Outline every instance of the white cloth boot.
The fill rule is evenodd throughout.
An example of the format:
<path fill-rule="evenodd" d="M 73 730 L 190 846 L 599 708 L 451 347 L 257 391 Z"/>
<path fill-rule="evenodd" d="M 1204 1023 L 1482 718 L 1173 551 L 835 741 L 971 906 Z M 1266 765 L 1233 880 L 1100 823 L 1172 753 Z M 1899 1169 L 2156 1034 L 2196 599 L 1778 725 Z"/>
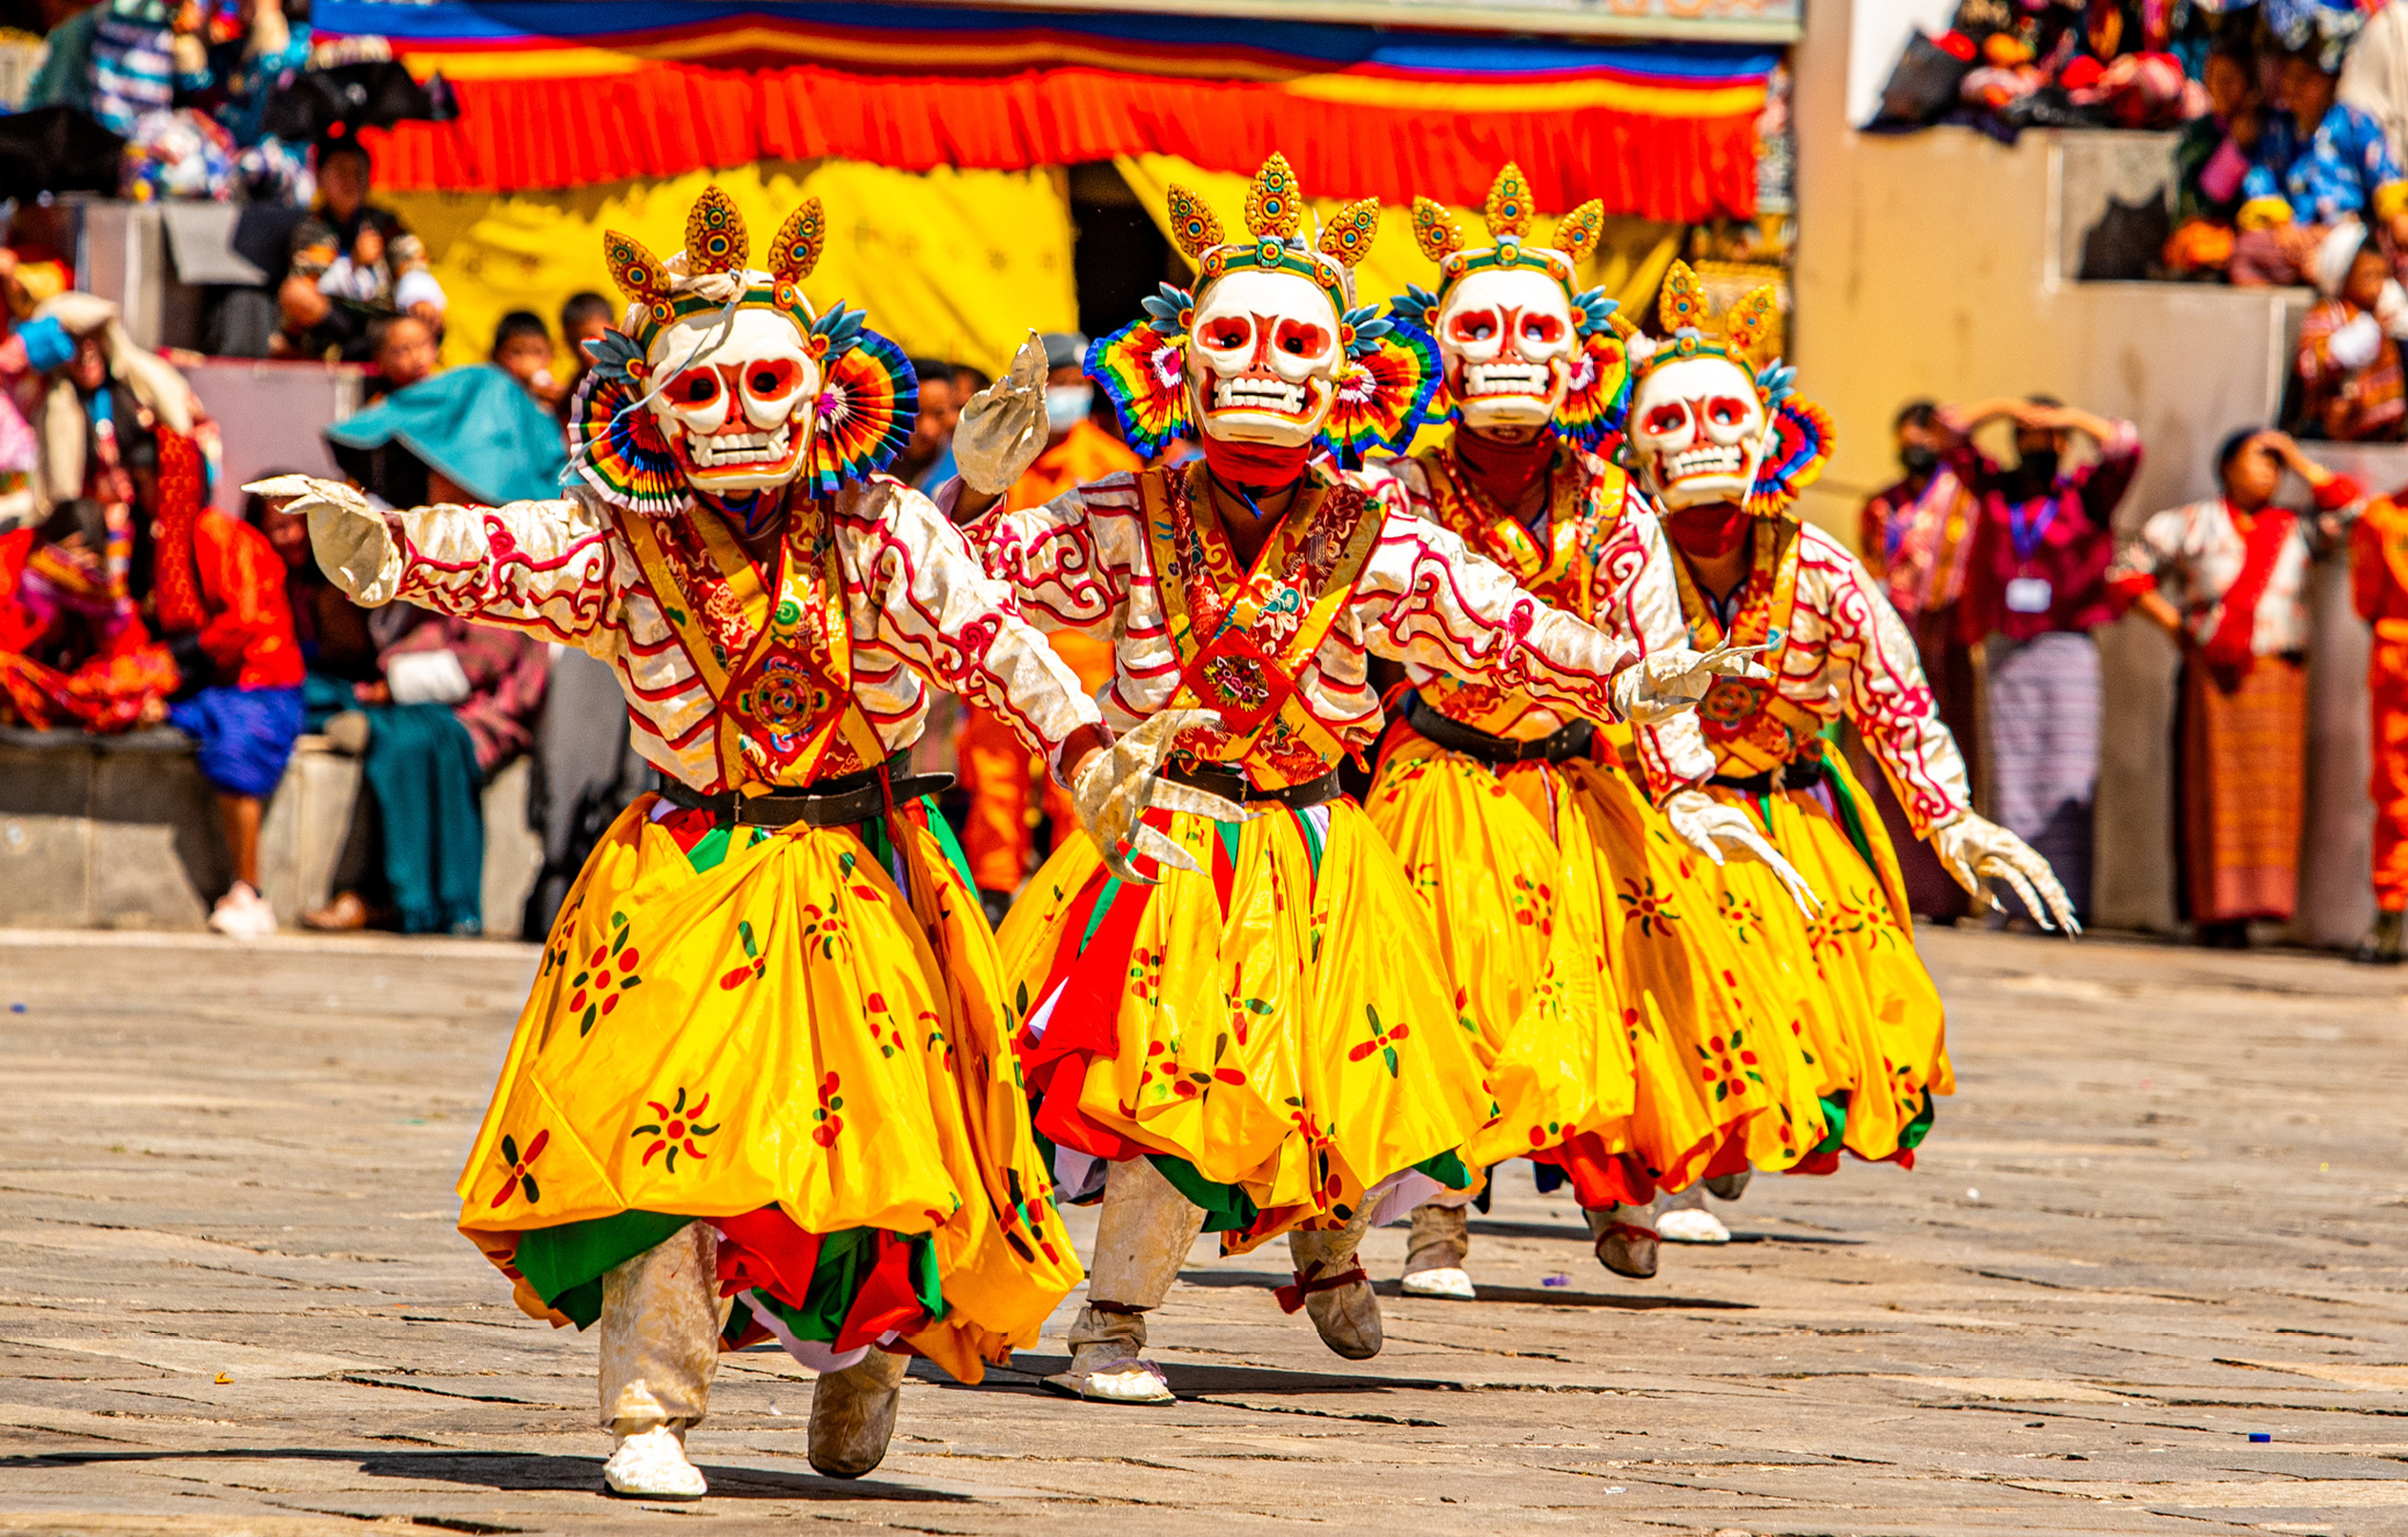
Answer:
<path fill-rule="evenodd" d="M 1465 1267 L 1469 1239 L 1465 1205 L 1441 1197 L 1415 1208 L 1411 1215 L 1411 1230 L 1401 1286 L 1407 1295 L 1464 1300 L 1475 1299 L 1476 1293 Z"/>
<path fill-rule="evenodd" d="M 1144 1314 L 1162 1303 L 1203 1224 L 1204 1214 L 1185 1199 L 1146 1158 L 1112 1163 L 1108 1170 L 1088 1288 L 1089 1298 L 1069 1333 L 1072 1360 L 1067 1371 L 1045 1380 L 1049 1385 L 1081 1398 L 1110 1403 L 1166 1403 L 1174 1401 L 1159 1365 L 1142 1357 L 1148 1336 Z"/>
<path fill-rule="evenodd" d="M 1329 1349 L 1347 1360 L 1368 1360 L 1379 1353 L 1384 1340 L 1378 1302 L 1356 1252 L 1368 1223 L 1368 1212 L 1358 1212 L 1342 1228 L 1316 1231 L 1294 1230 L 1288 1237 L 1296 1279 L 1293 1287 L 1280 1289 L 1281 1307 L 1292 1312 L 1300 1304 Z"/>
<path fill-rule="evenodd" d="M 704 1419 L 728 1303 L 718 1296 L 715 1231 L 697 1221 L 659 1244 L 605 1273 L 601 1319 L 601 1424 L 614 1436 L 614 1452 L 602 1468 L 606 1492 L 626 1498 L 698 1500 L 706 1492 L 705 1481 L 684 1453 L 685 1432 Z"/>
<path fill-rule="evenodd" d="M 858 1478 L 876 1468 L 886 1455 L 896 1420 L 901 1389 L 908 1366 L 908 1357 L 873 1347 L 860 1363 L 842 1371 L 821 1374 L 815 1385 L 808 1427 L 807 1456 L 815 1470 L 831 1477 Z"/>
<path fill-rule="evenodd" d="M 1730 1242 L 1731 1236 L 1726 1226 L 1706 1205 L 1706 1186 L 1701 1184 L 1662 1199 L 1658 1204 L 1655 1227 L 1663 1242 L 1718 1244 Z"/>

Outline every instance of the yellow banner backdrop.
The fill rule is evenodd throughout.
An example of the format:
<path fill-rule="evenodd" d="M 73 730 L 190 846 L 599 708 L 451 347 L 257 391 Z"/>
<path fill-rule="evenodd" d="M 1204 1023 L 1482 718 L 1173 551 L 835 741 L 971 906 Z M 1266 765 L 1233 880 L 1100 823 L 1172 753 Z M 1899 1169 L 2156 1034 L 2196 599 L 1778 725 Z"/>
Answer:
<path fill-rule="evenodd" d="M 1071 215 L 1065 175 L 1059 171 L 938 170 L 913 174 L 857 161 L 771 161 L 723 170 L 520 195 L 399 194 L 379 195 L 426 241 L 434 270 L 450 297 L 443 359 L 453 365 L 484 360 L 499 318 L 512 309 L 533 310 L 557 333 L 561 306 L 572 294 L 588 289 L 624 304 L 609 281 L 601 245 L 605 228 L 626 232 L 664 256 L 682 244 L 686 212 L 704 186 L 716 182 L 736 204 L 751 232 L 756 259 L 787 214 L 808 195 L 822 198 L 829 227 L 826 251 L 806 288 L 823 309 L 840 300 L 868 313 L 868 324 L 916 356 L 940 358 L 1000 373 L 1028 329 L 1063 330 L 1075 326 Z"/>

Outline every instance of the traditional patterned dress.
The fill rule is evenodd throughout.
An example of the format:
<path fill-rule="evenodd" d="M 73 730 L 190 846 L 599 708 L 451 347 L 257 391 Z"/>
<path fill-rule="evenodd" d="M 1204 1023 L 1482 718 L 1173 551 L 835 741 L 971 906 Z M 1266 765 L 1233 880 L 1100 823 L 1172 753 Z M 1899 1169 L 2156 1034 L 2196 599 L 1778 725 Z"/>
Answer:
<path fill-rule="evenodd" d="M 1742 927 L 1791 970 L 1805 1005 L 1800 1038 L 1822 1076 L 1828 1133 L 1799 1167 L 1827 1171 L 1841 1147 L 1868 1159 L 1910 1159 L 1932 1117 L 1931 1096 L 1953 1092 L 1939 996 L 1914 951 L 1911 922 L 1893 850 L 1868 797 L 1822 733 L 1845 714 L 1884 768 L 1918 837 L 1971 805 L 1962 759 L 1936 712 L 1909 634 L 1861 563 L 1839 542 L 1810 524 L 1759 518 L 1753 529 L 1750 572 L 1726 605 L 1700 590 L 1684 558 L 1671 561 L 1690 646 L 1768 643 L 1769 682 L 1720 678 L 1697 711 L 1638 731 L 1641 763 L 1658 797 L 1701 783 L 1716 799 L 1745 808 L 1822 899 L 1816 917 L 1802 915 L 1766 867 L 1733 860 L 1723 872 Z M 1606 546 L 1608 563 L 1639 559 L 1640 524 L 1627 519 Z M 1701 732 L 1713 767 L 1695 768 Z"/>
<path fill-rule="evenodd" d="M 1001 937 L 1040 1135 L 1051 1140 L 1066 1192 L 1098 1187 L 1104 1161 L 1148 1156 L 1237 1252 L 1292 1227 L 1402 1211 L 1437 1190 L 1471 1184 L 1459 1154 L 1498 1114 L 1483 1071 L 1484 1045 L 1400 865 L 1357 805 L 1335 797 L 1335 764 L 1372 747 L 1383 719 L 1365 674 L 1371 652 L 1512 687 L 1570 713 L 1604 717 L 1610 675 L 1633 656 L 1545 606 L 1452 534 L 1406 515 L 1395 487 L 1315 469 L 1250 567 L 1240 564 L 1213 505 L 1210 475 L 1200 463 L 1113 477 L 1026 512 L 989 515 L 971 533 L 1036 625 L 1111 637 L 1116 673 L 1100 700 L 1106 724 L 1122 730 L 1169 707 L 1219 709 L 1224 728 L 1183 737 L 1177 772 L 1259 806 L 1253 821 L 1219 824 L 1188 812 L 1151 814 L 1203 868 L 1136 888 L 1111 878 L 1088 842 L 1055 851 L 1003 927 Z"/>
<path fill-rule="evenodd" d="M 719 1286 L 737 1298 L 724 1339 L 776 1337 L 806 1363 L 825 1368 L 866 1345 L 896 1340 L 969 1380 L 1035 1329 L 1081 1273 L 1054 1212 L 1010 1059 L 994 950 L 945 822 L 880 771 L 920 734 L 930 678 L 1003 712 L 1050 750 L 1092 715 L 1071 678 L 925 499 L 883 476 L 793 506 L 773 568 L 755 564 L 718 514 L 696 504 L 658 519 L 605 509 L 585 499 L 389 514 L 403 564 L 398 596 L 424 606 L 582 647 L 619 672 L 640 751 L 684 789 L 639 799 L 606 834 L 565 901 L 459 1187 L 462 1231 L 514 1281 L 522 1308 L 557 1322 L 590 1323 L 601 1310 L 604 1274 L 699 1219 L 716 1228 Z M 855 797 L 843 824 L 767 827 L 737 818 L 725 795 L 803 789 Z"/>
<path fill-rule="evenodd" d="M 1656 1182 L 1682 1189 L 1708 1172 L 1787 1168 L 1823 1137 L 1818 1072 L 1802 1057 L 1797 988 L 1728 909 L 1749 899 L 1670 830 L 1621 762 L 1627 732 L 1597 732 L 1520 690 L 1415 665 L 1403 722 L 1392 731 L 1366 809 L 1432 911 L 1446 969 L 1468 997 L 1503 1115 L 1474 1139 L 1469 1155 L 1485 1165 L 1522 1154 L 1567 1169 L 1585 1208 L 1649 1201 Z M 1460 537 L 1550 604 L 1601 625 L 1618 625 L 1660 650 L 1685 643 L 1666 546 L 1621 469 L 1566 443 L 1550 467 L 1547 517 L 1537 532 L 1495 509 L 1469 482 L 1448 447 L 1394 463 L 1393 470 L 1416 512 Z M 1687 743 L 1692 776 L 1712 772 L 1702 743 Z M 1606 561 L 1607 538 L 1627 520 L 1634 534 Z M 1530 756 L 1501 763 L 1500 738 Z"/>
<path fill-rule="evenodd" d="M 2110 585 L 2120 608 L 2155 590 L 2182 615 L 2188 635 L 2178 723 L 2178 819 L 2184 915 L 2196 923 L 2287 921 L 2295 914 L 2304 801 L 2308 717 L 2307 653 L 2312 628 L 2308 599 L 2314 556 L 2329 543 L 2316 523 L 2278 505 L 2244 512 L 2220 496 L 2152 515 L 2111 569 Z M 2322 471 L 2311 487 L 2317 511 L 2336 515 L 2363 496 L 2355 480 Z"/>

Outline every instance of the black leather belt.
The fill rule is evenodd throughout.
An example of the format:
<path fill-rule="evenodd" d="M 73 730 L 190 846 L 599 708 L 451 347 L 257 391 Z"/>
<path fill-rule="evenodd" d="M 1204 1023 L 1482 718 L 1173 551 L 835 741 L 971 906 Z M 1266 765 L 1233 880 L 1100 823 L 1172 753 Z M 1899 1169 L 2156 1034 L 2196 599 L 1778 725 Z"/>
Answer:
<path fill-rule="evenodd" d="M 717 820 L 773 829 L 801 824 L 821 828 L 857 825 L 883 813 L 890 803 L 896 805 L 946 789 L 954 782 L 950 774 L 911 776 L 894 772 L 907 762 L 900 752 L 877 768 L 822 780 L 801 789 L 784 789 L 749 795 L 731 790 L 705 795 L 675 781 L 664 781 L 659 793 L 683 809 L 706 810 Z"/>
<path fill-rule="evenodd" d="M 1761 795 L 1779 790 L 1808 790 L 1823 783 L 1826 776 L 1826 762 L 1819 757 L 1794 760 L 1773 770 L 1744 777 L 1716 775 L 1707 780 L 1710 785 L 1726 788 L 1749 795 Z"/>
<path fill-rule="evenodd" d="M 1595 729 L 1589 721 L 1572 721 L 1545 737 L 1527 740 L 1507 739 L 1483 732 L 1440 714 L 1416 692 L 1408 696 L 1405 718 L 1411 728 L 1440 748 L 1474 758 L 1492 767 L 1537 761 L 1557 764 L 1590 753 Z"/>
<path fill-rule="evenodd" d="M 1170 764 L 1162 769 L 1163 778 L 1198 788 L 1241 804 L 1276 804 L 1292 809 L 1303 809 L 1337 799 L 1343 791 L 1339 772 L 1334 768 L 1316 779 L 1282 789 L 1257 789 L 1242 770 L 1216 766 Z"/>

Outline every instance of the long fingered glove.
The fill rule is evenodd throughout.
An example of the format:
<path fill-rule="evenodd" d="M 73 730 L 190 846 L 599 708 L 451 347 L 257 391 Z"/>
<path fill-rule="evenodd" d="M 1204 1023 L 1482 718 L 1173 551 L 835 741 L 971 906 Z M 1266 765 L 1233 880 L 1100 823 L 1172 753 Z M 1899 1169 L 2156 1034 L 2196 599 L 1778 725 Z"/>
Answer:
<path fill-rule="evenodd" d="M 1725 644 L 1704 653 L 1682 646 L 1646 656 L 1619 674 L 1613 683 L 1613 701 L 1619 715 L 1636 725 L 1651 725 L 1696 707 L 1704 698 L 1717 677 L 1726 676 L 1764 681 L 1770 675 L 1749 658 L 1768 648 L 1764 646 L 1742 646 Z"/>
<path fill-rule="evenodd" d="M 347 484 L 301 475 L 286 475 L 246 484 L 246 492 L 286 502 L 285 511 L 305 514 L 316 561 L 329 579 L 363 606 L 377 607 L 394 601 L 403 564 L 387 523 L 359 492 Z"/>
<path fill-rule="evenodd" d="M 2060 928 L 2070 938 L 2081 932 L 2069 895 L 2045 858 L 2012 831 L 1969 811 L 1931 831 L 1928 841 L 1949 874 L 1969 892 L 1986 896 L 1985 880 L 2002 880 L 2021 897 L 2027 909 L 2043 929 Z"/>
<path fill-rule="evenodd" d="M 1051 433 L 1044 402 L 1048 370 L 1044 343 L 1032 330 L 1018 351 L 1006 376 L 970 398 L 960 414 L 952 444 L 957 470 L 969 490 L 995 497 L 1010 489 L 1046 447 Z"/>
<path fill-rule="evenodd" d="M 1724 863 L 1724 847 L 1767 865 L 1787 891 L 1803 913 L 1810 917 L 1820 910 L 1820 899 L 1797 870 L 1758 831 L 1745 811 L 1717 801 L 1700 789 L 1681 789 L 1666 800 L 1663 809 L 1676 834 L 1719 867 Z"/>
<path fill-rule="evenodd" d="M 1097 847 L 1112 874 L 1133 884 L 1154 884 L 1133 868 L 1136 856 L 1150 856 L 1161 867 L 1201 872 L 1194 859 L 1162 831 L 1141 821 L 1149 808 L 1190 811 L 1222 822 L 1245 822 L 1253 816 L 1244 807 L 1199 788 L 1160 777 L 1159 768 L 1181 731 L 1217 728 L 1221 717 L 1210 710 L 1171 710 L 1153 715 L 1108 747 L 1095 751 L 1074 771 L 1070 789 L 1081 825 Z"/>

